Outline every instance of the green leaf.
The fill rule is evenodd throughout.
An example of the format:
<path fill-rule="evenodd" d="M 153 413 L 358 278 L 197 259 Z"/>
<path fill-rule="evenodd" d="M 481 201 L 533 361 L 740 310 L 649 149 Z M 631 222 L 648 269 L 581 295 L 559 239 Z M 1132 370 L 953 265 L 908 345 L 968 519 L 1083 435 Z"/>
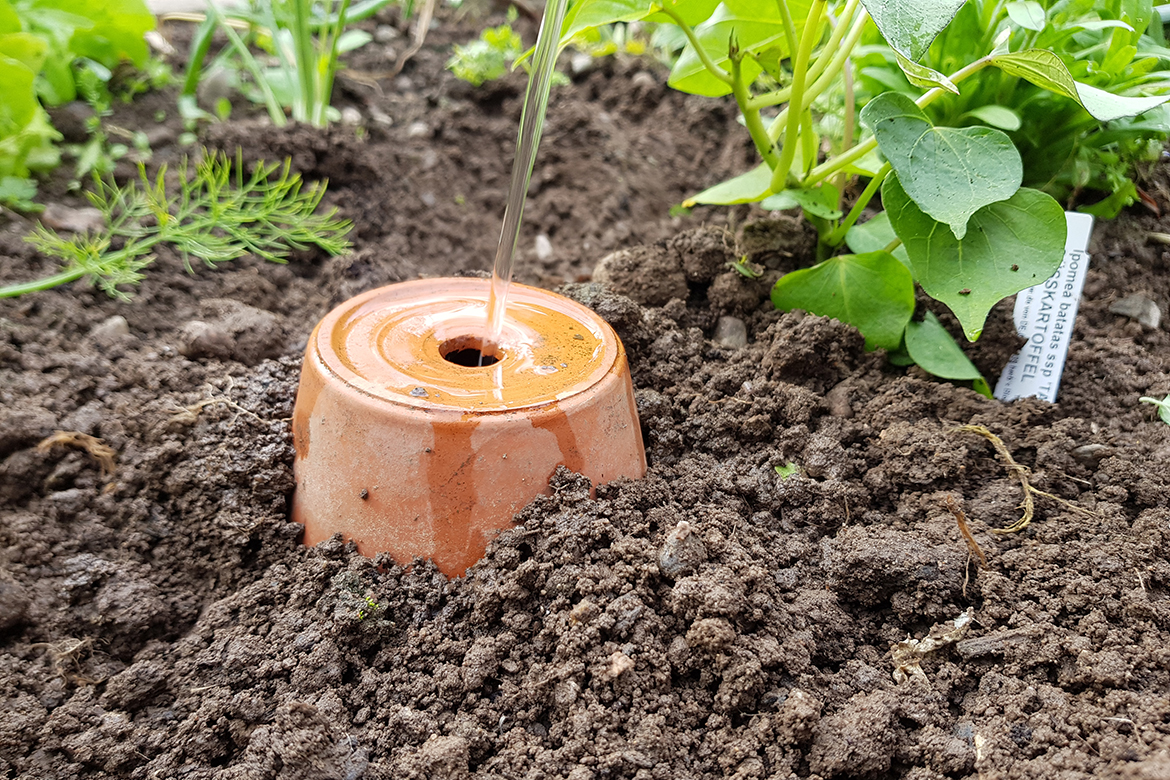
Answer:
<path fill-rule="evenodd" d="M 932 41 L 949 23 L 966 0 L 861 0 L 864 6 L 888 43 L 911 60 L 917 61 L 925 55 Z"/>
<path fill-rule="evenodd" d="M 958 128 L 934 127 L 926 115 L 909 97 L 899 93 L 882 93 L 869 102 L 861 111 L 861 118 L 871 129 L 883 154 L 891 164 L 906 191 L 922 210 L 935 219 L 948 224 L 957 239 L 963 239 L 970 216 L 985 205 L 1004 200 L 1017 191 L 1022 181 L 1023 169 L 1020 155 L 1006 134 L 993 128 L 979 127 Z"/>
<path fill-rule="evenodd" d="M 3 84 L 3 98 L 0 102 L 0 138 L 15 135 L 31 122 L 39 107 L 33 87 L 35 73 L 19 60 L 0 55 L 0 84 Z"/>
<path fill-rule="evenodd" d="M 1077 211 L 1090 214 L 1099 219 L 1114 219 L 1122 209 L 1138 201 L 1139 197 L 1136 186 L 1133 181 L 1127 179 L 1107 197 L 1100 201 L 1091 205 L 1078 207 Z"/>
<path fill-rule="evenodd" d="M 756 168 L 705 190 L 683 202 L 682 207 L 691 208 L 698 204 L 711 205 L 728 205 L 758 202 L 770 193 L 772 171 L 765 163 Z"/>
<path fill-rule="evenodd" d="M 0 33 L 20 32 L 23 28 L 20 19 L 10 2 L 7 0 L 0 0 Z"/>
<path fill-rule="evenodd" d="M 39 72 L 47 56 L 48 44 L 43 38 L 29 33 L 18 33 L 0 35 L 0 56 L 9 58 L 18 61 L 34 73 Z"/>
<path fill-rule="evenodd" d="M 1155 398 L 1143 396 L 1139 398 L 1139 402 L 1154 404 L 1158 409 L 1158 414 L 1161 420 L 1168 425 L 1170 425 L 1170 394 L 1163 399 L 1159 400 Z M 777 470 L 779 473 L 779 466 Z"/>
<path fill-rule="evenodd" d="M 1010 18 L 1016 25 L 1029 30 L 1042 31 L 1046 25 L 1045 10 L 1036 0 L 1019 0 L 1007 4 L 1006 9 Z"/>
<path fill-rule="evenodd" d="M 1022 124 L 1021 116 L 1013 110 L 999 105 L 983 105 L 969 111 L 963 116 L 974 118 L 986 124 L 1009 132 L 1018 130 Z"/>
<path fill-rule="evenodd" d="M 811 268 L 790 272 L 778 280 L 770 295 L 775 308 L 783 310 L 801 309 L 820 316 L 829 316 L 857 327 L 865 338 L 866 348 L 870 350 L 881 347 L 892 350 L 897 348 L 915 307 L 914 282 L 907 268 L 887 252 L 879 251 L 858 255 L 844 255 L 831 258 Z"/>
<path fill-rule="evenodd" d="M 860 224 L 856 224 L 847 231 L 845 238 L 846 245 L 855 253 L 859 254 L 883 250 L 898 238 L 890 223 L 888 214 L 883 211 L 865 222 Z M 899 245 L 891 254 L 910 269 L 910 261 L 904 245 Z"/>
<path fill-rule="evenodd" d="M 772 48 L 780 49 L 783 57 L 789 55 L 783 25 L 779 16 L 775 0 L 728 0 L 717 7 L 711 17 L 694 29 L 700 45 L 715 65 L 729 72 L 729 43 L 734 40 L 740 51 L 752 54 Z M 668 82 L 670 86 L 684 92 L 712 97 L 730 94 L 731 86 L 708 71 L 689 42 L 672 69 Z M 797 36 L 801 35 L 811 0 L 788 0 Z M 746 83 L 751 83 L 762 71 L 762 66 L 752 57 L 744 57 L 741 68 Z"/>
<path fill-rule="evenodd" d="M 576 35 L 590 28 L 613 23 L 634 21 L 644 18 L 654 11 L 654 3 L 650 0 L 581 0 L 567 11 L 561 30 L 561 46 L 565 45 Z"/>
<path fill-rule="evenodd" d="M 785 466 L 778 465 L 774 467 L 775 471 L 783 481 L 793 476 L 800 474 L 801 470 L 799 466 L 793 462 L 788 462 Z"/>
<path fill-rule="evenodd" d="M 959 94 L 959 89 L 943 74 L 922 64 L 916 63 L 908 59 L 895 49 L 895 56 L 899 66 L 910 83 L 924 89 L 941 88 L 954 94 Z"/>
<path fill-rule="evenodd" d="M 37 185 L 33 180 L 11 176 L 2 176 L 0 180 L 0 203 L 12 208 L 24 211 L 34 210 L 38 206 L 31 201 L 37 194 Z"/>
<path fill-rule="evenodd" d="M 943 225 L 924 213 L 905 192 L 896 175 L 890 175 L 883 184 L 882 199 L 892 225 L 906 247 L 915 279 L 930 296 L 948 305 L 958 318 L 968 339 L 974 341 L 980 336 L 989 310 L 1003 298 L 1048 279 L 1058 267 L 1063 257 L 1067 228 L 1066 218 L 1059 204 L 1047 194 L 1023 187 L 1009 199 L 982 208 L 971 217 L 966 237 L 960 241 Z"/>
<path fill-rule="evenodd" d="M 997 54 L 990 58 L 990 62 L 1008 74 L 1022 78 L 1040 87 L 1076 101 L 1097 120 L 1106 121 L 1139 114 L 1164 103 L 1170 99 L 1170 95 L 1150 96 L 1121 96 L 1075 81 L 1058 55 L 1050 51 L 1039 49 L 1031 49 L 1020 52 Z"/>
<path fill-rule="evenodd" d="M 841 218 L 843 212 L 837 208 L 837 189 L 829 185 L 812 189 L 800 190 L 784 190 L 769 197 L 760 202 L 760 207 L 765 210 L 785 210 L 797 207 L 802 208 L 807 214 L 824 219 L 833 220 Z"/>
<path fill-rule="evenodd" d="M 980 373 L 932 312 L 927 312 L 925 319 L 921 322 L 910 322 L 907 326 L 905 336 L 905 345 L 909 355 L 917 365 L 933 375 L 947 379 L 969 381 L 984 379 Z"/>

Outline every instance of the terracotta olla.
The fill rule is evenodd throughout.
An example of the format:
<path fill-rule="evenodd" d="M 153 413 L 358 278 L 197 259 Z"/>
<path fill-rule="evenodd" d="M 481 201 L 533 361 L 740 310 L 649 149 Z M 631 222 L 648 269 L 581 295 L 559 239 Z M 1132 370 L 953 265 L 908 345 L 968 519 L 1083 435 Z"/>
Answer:
<path fill-rule="evenodd" d="M 368 556 L 387 551 L 401 564 L 428 557 L 447 576 L 460 576 L 482 556 L 491 537 L 513 524 L 513 514 L 544 491 L 558 464 L 585 475 L 596 485 L 621 477 L 641 477 L 647 465 L 624 348 L 613 330 L 592 311 L 560 295 L 515 284 L 510 287 L 503 331 L 496 346 L 486 341 L 485 303 L 490 283 L 479 279 L 430 279 L 403 283 L 370 291 L 336 307 L 317 326 L 309 340 L 294 413 L 296 491 L 293 500 L 293 519 L 305 525 L 304 542 L 311 546 L 339 532 Z"/>

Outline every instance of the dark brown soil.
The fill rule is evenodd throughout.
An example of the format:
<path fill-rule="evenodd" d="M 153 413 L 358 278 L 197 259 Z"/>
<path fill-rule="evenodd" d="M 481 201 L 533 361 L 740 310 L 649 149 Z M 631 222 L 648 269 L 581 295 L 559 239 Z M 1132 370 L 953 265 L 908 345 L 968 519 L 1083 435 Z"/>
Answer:
<path fill-rule="evenodd" d="M 889 366 L 850 328 L 828 319 L 769 311 L 766 284 L 744 280 L 724 266 L 737 245 L 773 270 L 807 263 L 807 236 L 785 216 L 736 235 L 717 211 L 672 221 L 668 207 L 751 159 L 728 105 L 670 93 L 649 64 L 605 62 L 554 96 L 519 261 L 521 280 L 564 288 L 614 323 L 629 349 L 651 473 L 596 490 L 564 469 L 466 578 L 448 582 L 424 561 L 407 568 L 361 557 L 339 540 L 305 549 L 286 511 L 293 486 L 289 424 L 302 348 L 314 321 L 342 298 L 396 280 L 486 269 L 498 232 L 522 80 L 475 92 L 442 72 L 447 43 L 474 35 L 471 23 L 442 26 L 400 81 L 351 82 L 343 100 L 363 111 L 366 130 L 288 131 L 237 121 L 209 131 L 208 142 L 255 157 L 289 154 L 305 174 L 331 178 L 330 200 L 357 223 L 354 253 L 334 260 L 306 252 L 284 267 L 247 260 L 190 275 L 165 251 L 130 305 L 81 286 L 0 302 L 0 775 L 10 778 L 658 778 L 1170 778 L 1170 430 L 1139 397 L 1170 394 L 1170 336 L 1108 312 L 1110 302 L 1138 292 L 1170 307 L 1170 255 L 1144 237 L 1170 223 L 1136 212 L 1097 228 L 1091 269 L 1058 404 L 990 401 L 969 390 Z M 1020 487 L 987 440 L 954 428 L 981 424 L 999 435 L 1039 488 L 1064 500 L 1039 499 L 1034 523 L 1017 536 L 991 533 L 1019 517 Z M 974 620 L 965 637 L 925 655 L 899 684 L 890 648 L 970 611 Z M 0 236 L 0 281 L 27 279 L 50 268 L 20 240 L 28 224 L 12 218 Z M 971 356 L 994 379 L 1014 344 L 1004 304 Z M 111 476 L 77 443 L 38 448 L 58 429 L 96 436 L 115 451 Z M 587 280 L 594 264 L 615 249 L 632 249 L 614 267 L 656 269 L 653 278 L 628 273 L 608 289 Z M 720 315 L 744 319 L 749 345 L 735 350 L 711 340 Z M 963 509 L 988 566 L 974 559 L 946 500 Z M 547 235 L 554 254 L 536 259 L 536 235 Z M 371 107 L 393 118 L 389 126 L 369 120 Z"/>

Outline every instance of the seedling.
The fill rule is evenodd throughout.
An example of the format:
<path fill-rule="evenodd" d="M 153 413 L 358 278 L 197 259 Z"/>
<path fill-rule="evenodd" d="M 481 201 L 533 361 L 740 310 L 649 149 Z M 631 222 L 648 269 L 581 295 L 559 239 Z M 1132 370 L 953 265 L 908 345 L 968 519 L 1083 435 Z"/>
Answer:
<path fill-rule="evenodd" d="M 774 467 L 775 471 L 782 480 L 786 480 L 801 473 L 799 465 L 793 462 L 789 462 L 784 465 L 778 465 Z"/>
<path fill-rule="evenodd" d="M 1165 423 L 1170 425 L 1170 395 L 1167 395 L 1164 399 L 1160 400 L 1150 397 L 1140 397 L 1138 402 L 1149 403 L 1157 406 L 1159 418 Z"/>
<path fill-rule="evenodd" d="M 820 265 L 782 276 L 773 291 L 773 303 L 781 309 L 799 308 L 854 324 L 865 337 L 867 348 L 888 350 L 897 362 L 914 362 L 943 377 L 972 380 L 985 395 L 990 390 L 936 318 L 914 321 L 915 285 L 951 309 L 968 340 L 978 339 L 991 308 L 1003 298 L 1048 279 L 1062 259 L 1066 228 L 1062 208 L 1049 194 L 1022 186 L 1023 162 L 1009 135 L 994 126 L 950 127 L 936 122 L 926 110 L 956 100 L 962 83 L 983 71 L 996 68 L 1013 83 L 1027 83 L 1072 102 L 1095 122 L 1135 115 L 1163 104 L 1167 95 L 1113 94 L 1074 78 L 1068 62 L 1021 26 L 1014 16 L 985 18 L 976 52 L 963 61 L 944 60 L 941 71 L 920 63 L 963 5 L 961 0 L 741 0 L 721 3 L 704 0 L 582 0 L 570 11 L 562 30 L 562 44 L 593 26 L 644 19 L 676 26 L 688 41 L 668 80 L 677 89 L 702 96 L 733 96 L 762 163 L 755 169 L 697 194 L 682 205 L 760 203 L 764 209 L 800 209 L 818 232 Z M 851 60 L 867 34 L 888 48 L 913 95 L 888 90 L 874 96 L 856 113 Z M 869 180 L 847 211 L 842 195 L 854 174 Z M 1089 25 L 1108 26 L 1109 8 L 1080 10 Z M 966 107 L 973 117 L 996 117 L 994 102 Z M 880 191 L 885 213 L 861 222 Z M 857 141 L 857 118 L 868 133 Z M 830 119 L 836 119 L 839 133 L 829 132 Z"/>
<path fill-rule="evenodd" d="M 358 611 L 357 617 L 359 621 L 363 621 L 383 608 L 370 596 L 365 596 L 364 601 L 366 606 Z"/>
<path fill-rule="evenodd" d="M 130 295 L 121 287 L 138 285 L 143 269 L 154 261 L 153 247 L 168 242 L 180 253 L 190 270 L 189 258 L 198 257 L 209 267 L 249 254 L 282 264 L 290 251 L 316 246 L 335 256 L 350 246 L 343 238 L 353 225 L 336 217 L 336 208 L 316 214 L 326 186 L 324 182 L 303 186 L 300 175 L 291 172 L 289 159 L 282 164 L 259 162 L 247 178 L 240 158 L 233 164 L 226 154 L 212 154 L 191 166 L 185 157 L 176 172 L 178 194 L 168 194 L 166 165 L 152 181 L 140 163 L 138 180 L 121 187 L 109 179 L 95 179 L 95 191 L 87 193 L 90 202 L 104 214 L 105 230 L 66 237 L 40 225 L 28 239 L 42 254 L 59 259 L 65 265 L 59 273 L 38 280 L 0 287 L 0 299 L 54 287 L 87 277 L 113 298 L 127 299 Z"/>
<path fill-rule="evenodd" d="M 60 153 L 53 145 L 63 137 L 52 126 L 43 105 L 54 106 L 74 100 L 85 80 L 103 73 L 107 82 L 113 69 L 125 60 L 140 68 L 149 62 L 144 33 L 154 28 L 155 21 L 141 0 L 88 0 L 83 3 L 63 3 L 44 0 L 0 1 L 0 83 L 5 88 L 0 103 L 0 204 L 27 211 L 40 209 L 32 201 L 37 189 L 31 175 L 52 169 L 60 163 Z"/>
<path fill-rule="evenodd" d="M 287 125 L 286 107 L 290 109 L 293 120 L 323 126 L 340 117 L 330 103 L 339 55 L 362 46 L 373 38 L 364 30 L 346 30 L 347 25 L 371 16 L 393 0 L 366 0 L 351 6 L 350 0 L 326 0 L 323 4 L 308 0 L 250 0 L 249 4 L 223 9 L 214 1 L 209 3 L 208 12 L 193 41 L 181 101 L 189 104 L 185 111 L 191 115 L 199 80 L 212 69 L 204 66 L 216 30 L 226 35 L 229 44 L 215 62 L 227 69 L 235 83 L 250 100 L 264 104 L 274 125 Z M 251 52 L 250 43 L 274 55 L 277 64 L 273 67 L 262 64 Z"/>

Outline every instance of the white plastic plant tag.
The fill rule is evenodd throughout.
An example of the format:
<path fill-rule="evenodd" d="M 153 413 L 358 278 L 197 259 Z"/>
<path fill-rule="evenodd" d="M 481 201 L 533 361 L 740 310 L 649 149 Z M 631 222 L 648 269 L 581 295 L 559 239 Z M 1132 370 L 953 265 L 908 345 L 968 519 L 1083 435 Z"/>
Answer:
<path fill-rule="evenodd" d="M 1064 259 L 1057 271 L 1045 282 L 1019 292 L 1015 303 L 1014 320 L 1018 332 L 1028 342 L 1006 365 L 995 388 L 994 397 L 1003 401 L 1032 396 L 1051 402 L 1055 401 L 1089 264 L 1087 249 L 1094 220 L 1091 215 L 1065 212 L 1068 228 Z"/>

